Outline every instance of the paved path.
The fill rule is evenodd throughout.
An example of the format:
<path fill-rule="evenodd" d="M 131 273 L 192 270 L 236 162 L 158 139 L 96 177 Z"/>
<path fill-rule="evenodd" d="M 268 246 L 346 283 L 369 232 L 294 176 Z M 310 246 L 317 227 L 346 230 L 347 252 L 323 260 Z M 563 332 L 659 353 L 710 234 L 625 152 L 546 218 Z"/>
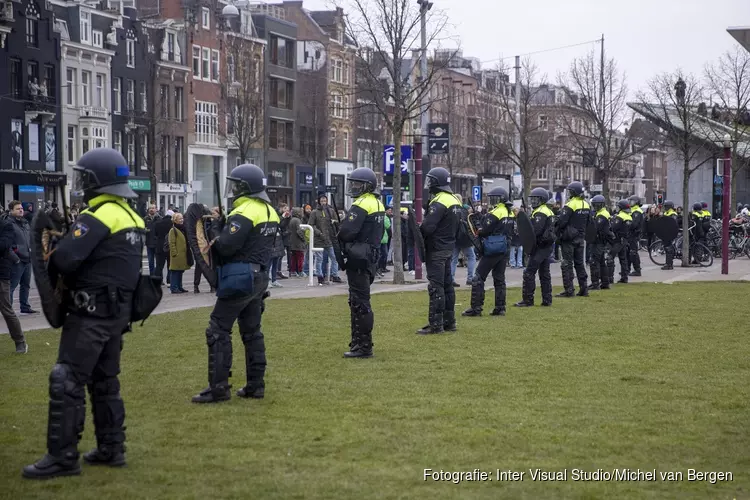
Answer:
<path fill-rule="evenodd" d="M 651 262 L 646 252 L 640 252 L 644 276 L 640 278 L 631 278 L 631 282 L 675 283 L 681 281 L 710 281 L 733 280 L 750 281 L 750 259 L 743 257 L 730 261 L 730 274 L 721 276 L 721 261 L 716 259 L 710 268 L 676 268 L 672 271 L 663 271 Z M 208 285 L 203 281 L 200 294 L 192 293 L 193 269 L 185 273 L 183 285 L 191 293 L 172 295 L 165 286 L 164 297 L 154 314 L 159 314 L 195 308 L 213 306 L 216 297 L 208 292 Z M 271 299 L 284 299 L 344 295 L 348 293 L 346 284 L 337 284 L 309 287 L 307 279 L 293 278 L 279 281 L 283 288 L 271 288 Z M 413 276 L 407 274 L 408 285 L 394 285 L 390 283 L 391 273 L 387 273 L 385 279 L 376 281 L 373 287 L 372 293 L 425 290 L 426 282 L 416 283 Z M 31 315 L 19 315 L 24 331 L 28 331 L 49 328 L 49 325 L 41 312 Z M 522 269 L 508 269 L 506 273 L 507 287 L 520 287 L 522 283 Z M 30 298 L 32 308 L 41 311 L 40 301 L 32 278 L 32 287 Z M 553 285 L 558 286 L 562 284 L 559 264 L 552 264 Z M 458 268 L 456 279 L 463 290 L 466 286 L 466 268 Z M 4 334 L 8 332 L 5 322 L 0 320 L 0 333 Z M 18 291 L 15 292 L 14 307 L 19 314 Z M 491 277 L 487 282 L 487 287 L 491 288 Z M 148 264 L 144 259 L 144 268 Z"/>

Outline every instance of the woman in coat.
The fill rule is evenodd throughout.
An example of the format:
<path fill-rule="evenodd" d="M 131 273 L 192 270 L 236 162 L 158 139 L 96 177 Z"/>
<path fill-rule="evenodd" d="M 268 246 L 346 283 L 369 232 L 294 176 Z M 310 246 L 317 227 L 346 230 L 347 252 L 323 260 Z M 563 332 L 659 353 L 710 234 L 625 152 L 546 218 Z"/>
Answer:
<path fill-rule="evenodd" d="M 291 258 L 290 267 L 292 276 L 300 277 L 304 277 L 304 273 L 303 269 L 307 245 L 305 231 L 300 228 L 302 215 L 302 209 L 294 207 L 289 227 Z"/>
<path fill-rule="evenodd" d="M 170 255 L 169 269 L 171 278 L 170 286 L 170 290 L 172 294 L 187 293 L 182 284 L 182 280 L 184 271 L 190 269 L 193 264 L 193 256 L 187 246 L 187 240 L 184 225 L 183 215 L 179 213 L 175 213 L 172 219 L 173 225 L 168 234 L 169 255 Z"/>

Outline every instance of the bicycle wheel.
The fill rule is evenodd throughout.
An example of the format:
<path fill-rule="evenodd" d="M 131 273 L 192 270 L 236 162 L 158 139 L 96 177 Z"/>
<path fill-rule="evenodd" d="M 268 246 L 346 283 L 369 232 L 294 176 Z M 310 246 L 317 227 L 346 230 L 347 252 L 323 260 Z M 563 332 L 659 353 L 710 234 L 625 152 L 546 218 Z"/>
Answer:
<path fill-rule="evenodd" d="M 692 245 L 691 250 L 692 255 L 694 259 L 699 265 L 701 267 L 710 267 L 713 263 L 714 258 L 709 249 L 703 244 L 699 242 L 697 242 Z"/>
<path fill-rule="evenodd" d="M 649 256 L 652 262 L 658 266 L 664 266 L 666 263 L 666 256 L 664 248 L 662 241 L 654 241 L 649 249 Z"/>

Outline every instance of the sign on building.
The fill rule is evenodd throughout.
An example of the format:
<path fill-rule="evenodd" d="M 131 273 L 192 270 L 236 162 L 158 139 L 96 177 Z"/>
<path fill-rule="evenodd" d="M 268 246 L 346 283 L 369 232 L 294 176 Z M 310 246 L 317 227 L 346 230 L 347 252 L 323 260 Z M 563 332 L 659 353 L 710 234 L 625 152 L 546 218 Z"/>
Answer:
<path fill-rule="evenodd" d="M 428 125 L 428 154 L 449 154 L 449 125 L 446 123 L 432 123 Z"/>
<path fill-rule="evenodd" d="M 383 163 L 384 175 L 394 175 L 394 157 L 395 145 L 384 145 Z M 412 156 L 412 147 L 409 145 L 401 145 L 401 174 L 408 174 L 408 161 Z"/>

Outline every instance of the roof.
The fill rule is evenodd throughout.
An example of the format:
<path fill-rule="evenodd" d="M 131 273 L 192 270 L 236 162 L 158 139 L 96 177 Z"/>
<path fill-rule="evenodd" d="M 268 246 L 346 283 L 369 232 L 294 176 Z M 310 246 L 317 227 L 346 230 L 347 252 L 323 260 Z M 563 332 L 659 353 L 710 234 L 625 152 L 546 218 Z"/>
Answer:
<path fill-rule="evenodd" d="M 731 27 L 727 28 L 727 32 L 750 53 L 750 26 L 746 26 L 744 27 Z"/>
<path fill-rule="evenodd" d="M 338 10 L 328 10 L 326 11 L 309 11 L 309 15 L 318 26 L 323 27 L 336 27 L 337 25 L 336 21 L 338 16 L 343 15 Z M 357 45 L 345 32 L 343 38 L 345 44 L 350 45 Z"/>
<path fill-rule="evenodd" d="M 696 109 L 688 111 L 694 120 L 692 134 L 696 140 L 719 148 L 723 147 L 723 138 L 725 134 L 732 134 L 736 131 L 733 128 L 699 114 Z M 663 128 L 667 126 L 684 132 L 683 123 L 676 107 L 669 107 L 665 108 L 657 104 L 628 103 L 628 106 L 651 122 Z M 738 142 L 736 150 L 738 155 L 750 161 L 750 132 L 746 131 Z"/>

